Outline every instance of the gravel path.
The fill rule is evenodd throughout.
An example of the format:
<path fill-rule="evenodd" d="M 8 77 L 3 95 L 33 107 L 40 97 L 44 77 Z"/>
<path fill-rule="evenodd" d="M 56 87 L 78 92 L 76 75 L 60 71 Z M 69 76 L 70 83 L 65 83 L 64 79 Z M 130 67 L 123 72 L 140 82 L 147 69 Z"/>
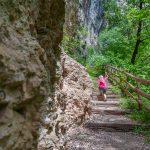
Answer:
<path fill-rule="evenodd" d="M 66 148 L 68 150 L 150 150 L 150 144 L 145 144 L 144 141 L 144 137 L 143 137 L 132 132 L 106 132 L 101 130 L 97 130 L 89 129 L 82 127 L 79 128 L 70 130 L 68 133 L 68 138 L 69 136 L 68 142 Z"/>
<path fill-rule="evenodd" d="M 126 116 L 124 112 L 125 111 L 118 107 L 118 100 L 119 96 L 111 92 L 111 88 L 109 91 L 107 103 L 97 99 L 98 95 L 98 90 L 95 89 L 93 97 L 95 98 L 91 101 L 93 103 L 92 110 L 92 114 L 90 118 L 85 124 L 85 126 L 69 130 L 67 139 L 66 150 L 150 150 L 150 144 L 146 144 L 145 141 L 144 137 L 133 132 L 130 131 L 132 130 L 134 126 L 134 122 L 128 118 Z M 126 130 L 124 129 L 129 129 L 130 130 Z"/>

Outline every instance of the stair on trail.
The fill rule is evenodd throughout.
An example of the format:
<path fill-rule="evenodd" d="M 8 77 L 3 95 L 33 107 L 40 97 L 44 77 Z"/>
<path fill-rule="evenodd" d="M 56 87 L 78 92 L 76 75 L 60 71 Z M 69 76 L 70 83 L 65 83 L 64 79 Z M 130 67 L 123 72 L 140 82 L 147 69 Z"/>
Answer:
<path fill-rule="evenodd" d="M 129 119 L 126 114 L 129 114 L 131 111 L 127 109 L 120 108 L 120 96 L 115 94 L 109 88 L 109 92 L 107 92 L 107 100 L 106 102 L 101 99 L 99 101 L 97 96 L 99 93 L 98 89 L 94 89 L 93 95 L 93 99 L 91 100 L 92 112 L 92 113 L 89 120 L 85 122 L 84 126 L 70 130 L 69 133 L 69 139 L 66 145 L 66 149 L 69 150 L 126 150 L 124 149 L 129 150 L 131 149 L 136 150 L 150 150 L 150 145 L 144 143 L 144 138 L 135 134 L 129 131 L 131 131 L 136 127 L 142 126 L 141 125 L 134 122 Z"/>
<path fill-rule="evenodd" d="M 136 123 L 132 121 L 128 118 L 122 115 L 117 115 L 119 116 L 113 115 L 107 115 L 101 116 L 103 115 L 96 114 L 91 117 L 90 121 L 85 124 L 86 129 L 87 128 L 94 129 L 102 129 L 104 131 L 112 131 L 110 132 L 116 131 L 114 132 L 118 131 L 125 132 L 130 131 L 136 127 L 140 126 L 140 124 L 136 124 Z"/>
<path fill-rule="evenodd" d="M 113 106 L 119 106 L 120 102 L 118 100 L 114 101 L 113 100 L 111 101 L 105 101 L 107 102 L 101 101 L 92 101 L 92 106 L 99 106 L 97 105 L 104 106 L 110 105 Z"/>
<path fill-rule="evenodd" d="M 92 113 L 95 114 L 108 115 L 108 114 L 113 115 L 123 115 L 128 114 L 132 111 L 129 110 L 120 108 L 116 106 L 110 106 L 106 105 L 108 106 L 101 106 L 93 107 L 92 109 Z"/>
<path fill-rule="evenodd" d="M 131 110 L 127 109 L 124 109 L 119 106 L 120 104 L 120 100 L 121 96 L 113 93 L 111 90 L 111 85 L 108 89 L 107 94 L 107 101 L 104 101 L 102 97 L 102 96 L 99 95 L 99 91 L 97 90 L 96 89 L 93 93 L 93 100 L 91 101 L 92 107 L 92 114 L 89 120 L 85 123 L 84 127 L 92 129 L 101 129 L 104 131 L 109 131 L 114 132 L 118 131 L 127 132 L 132 130 L 136 127 L 142 126 L 141 125 L 136 123 L 136 122 L 131 121 L 126 115 L 131 113 Z"/>

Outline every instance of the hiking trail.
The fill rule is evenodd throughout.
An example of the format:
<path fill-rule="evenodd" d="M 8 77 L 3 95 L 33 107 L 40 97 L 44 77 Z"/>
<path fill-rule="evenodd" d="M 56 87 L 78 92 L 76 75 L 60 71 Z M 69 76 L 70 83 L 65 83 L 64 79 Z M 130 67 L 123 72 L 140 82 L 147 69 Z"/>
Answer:
<path fill-rule="evenodd" d="M 101 100 L 98 100 L 97 95 L 99 95 L 99 92 L 97 88 L 93 89 L 93 99 L 91 100 L 92 108 L 92 113 L 89 120 L 85 122 L 83 126 L 78 128 L 72 129 L 68 132 L 68 141 L 66 145 L 66 149 L 69 150 L 150 150 L 150 144 L 145 144 L 144 137 L 140 135 L 138 135 L 132 130 L 136 127 L 142 126 L 139 124 L 133 121 L 126 116 L 131 112 L 131 110 L 120 108 L 120 95 L 114 94 L 111 89 L 111 85 L 109 85 L 109 87 L 107 91 L 107 101 L 105 102 Z"/>

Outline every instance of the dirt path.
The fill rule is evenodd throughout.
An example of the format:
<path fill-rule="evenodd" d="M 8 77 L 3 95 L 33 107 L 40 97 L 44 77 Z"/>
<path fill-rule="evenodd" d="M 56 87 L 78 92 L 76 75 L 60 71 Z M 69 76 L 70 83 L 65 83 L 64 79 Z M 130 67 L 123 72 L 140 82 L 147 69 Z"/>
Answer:
<path fill-rule="evenodd" d="M 145 144 L 144 141 L 144 137 L 135 134 L 132 130 L 136 126 L 141 126 L 135 122 L 132 121 L 128 118 L 127 118 L 125 114 L 130 113 L 130 110 L 127 110 L 119 108 L 119 95 L 115 95 L 111 90 L 109 87 L 107 96 L 108 94 L 107 102 L 101 101 L 103 99 L 97 100 L 97 96 L 99 92 L 96 88 L 93 93 L 92 108 L 92 114 L 89 120 L 82 127 L 70 130 L 68 133 L 68 141 L 66 147 L 67 150 L 150 150 L 150 144 Z"/>

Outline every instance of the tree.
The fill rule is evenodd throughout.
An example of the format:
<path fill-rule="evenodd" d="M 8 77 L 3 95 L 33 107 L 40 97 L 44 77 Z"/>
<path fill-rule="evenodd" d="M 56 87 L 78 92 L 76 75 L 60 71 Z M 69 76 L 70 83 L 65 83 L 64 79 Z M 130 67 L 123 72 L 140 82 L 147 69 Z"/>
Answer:
<path fill-rule="evenodd" d="M 149 5 L 148 0 L 128 0 L 128 15 L 129 23 L 130 21 L 133 27 L 132 32 L 133 36 L 134 34 L 134 38 L 133 40 L 135 44 L 134 43 L 133 52 L 131 58 L 131 64 L 135 64 L 136 60 L 137 57 L 139 53 L 140 47 L 145 45 L 146 43 L 145 41 L 150 38 L 149 36 L 148 38 L 149 33 L 149 29 L 148 29 L 150 25 L 149 18 L 150 20 L 150 13 L 149 8 L 150 10 L 150 3 Z"/>
<path fill-rule="evenodd" d="M 140 45 L 141 41 L 142 43 L 141 38 L 142 24 L 142 20 L 139 18 L 137 30 L 137 35 L 136 42 L 132 56 L 131 61 L 132 64 L 135 64 L 135 60 L 138 53 L 138 52 Z M 140 12 L 142 10 L 143 6 L 143 2 L 140 2 L 139 6 Z"/>

